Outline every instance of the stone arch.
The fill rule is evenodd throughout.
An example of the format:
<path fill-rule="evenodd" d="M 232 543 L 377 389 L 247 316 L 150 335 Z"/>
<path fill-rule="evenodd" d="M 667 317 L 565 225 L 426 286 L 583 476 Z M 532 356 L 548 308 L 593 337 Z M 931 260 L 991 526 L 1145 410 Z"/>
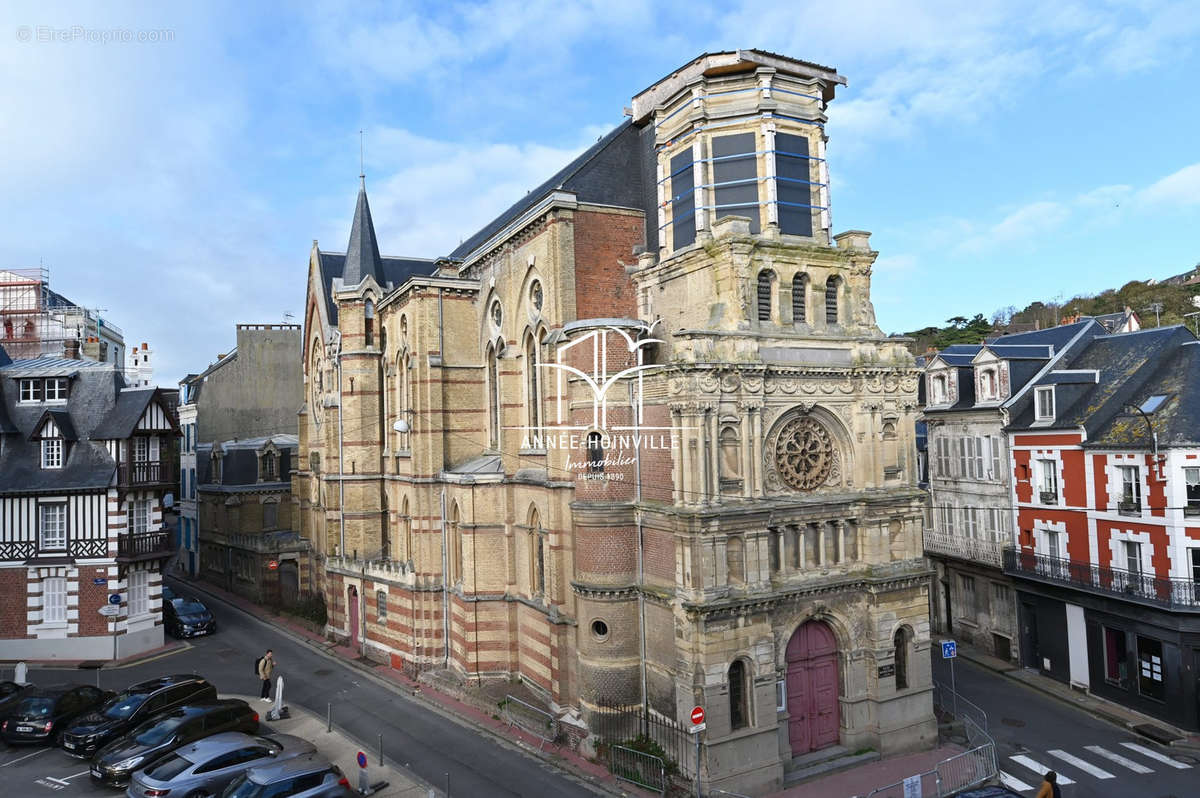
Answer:
<path fill-rule="evenodd" d="M 772 493 L 814 492 L 824 489 L 836 489 L 853 486 L 853 440 L 849 430 L 837 415 L 825 407 L 800 404 L 781 413 L 770 426 L 763 449 L 763 473 L 765 488 Z"/>
<path fill-rule="evenodd" d="M 763 268 L 758 273 L 756 279 L 756 288 L 755 319 L 760 322 L 770 322 L 776 320 L 776 294 L 778 279 L 775 271 L 770 268 Z"/>
<path fill-rule="evenodd" d="M 532 597 L 546 596 L 548 580 L 547 575 L 549 563 L 547 553 L 548 545 L 547 534 L 541 522 L 541 515 L 535 504 L 531 503 L 527 516 L 527 544 L 529 583 L 529 590 Z"/>
<path fill-rule="evenodd" d="M 903 623 L 896 625 L 892 636 L 893 656 L 895 683 L 896 690 L 907 689 L 912 683 L 910 677 L 915 633 L 910 625 Z"/>
<path fill-rule="evenodd" d="M 730 662 L 726 670 L 726 678 L 728 685 L 728 707 L 730 730 L 733 731 L 754 726 L 755 709 L 753 692 L 754 671 L 752 658 L 744 654 L 737 654 Z"/>
<path fill-rule="evenodd" d="M 449 554 L 448 559 L 449 573 L 448 583 L 453 584 L 463 581 L 463 548 L 461 524 L 461 515 L 458 502 L 456 500 L 452 502 L 448 519 Z"/>
<path fill-rule="evenodd" d="M 526 327 L 522 340 L 521 356 L 522 360 L 522 393 L 525 409 L 525 423 L 530 429 L 526 431 L 528 436 L 539 435 L 544 422 L 545 388 L 545 369 L 541 367 L 542 359 L 542 345 L 545 339 L 545 331 L 542 325 Z"/>

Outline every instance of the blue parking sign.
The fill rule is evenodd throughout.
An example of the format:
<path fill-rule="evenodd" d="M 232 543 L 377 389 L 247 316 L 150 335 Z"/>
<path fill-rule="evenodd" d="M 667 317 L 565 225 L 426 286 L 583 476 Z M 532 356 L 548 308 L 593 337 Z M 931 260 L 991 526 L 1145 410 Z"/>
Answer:
<path fill-rule="evenodd" d="M 944 641 L 942 644 L 942 657 L 946 659 L 956 658 L 956 641 Z"/>

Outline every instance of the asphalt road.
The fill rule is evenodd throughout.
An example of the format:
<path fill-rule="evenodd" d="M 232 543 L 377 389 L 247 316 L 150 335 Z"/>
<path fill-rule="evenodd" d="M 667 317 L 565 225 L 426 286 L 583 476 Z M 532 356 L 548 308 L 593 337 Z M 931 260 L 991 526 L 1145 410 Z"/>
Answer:
<path fill-rule="evenodd" d="M 254 673 L 255 660 L 269 647 L 274 650 L 278 665 L 276 673 L 285 679 L 284 703 L 325 716 L 327 704 L 332 704 L 333 723 L 368 750 L 375 751 L 382 733 L 386 758 L 403 764 L 420 777 L 443 791 L 449 774 L 451 796 L 592 796 L 603 793 L 553 766 L 433 710 L 427 704 L 394 691 L 352 667 L 324 655 L 271 626 L 207 595 L 200 597 L 213 611 L 220 627 L 215 636 L 190 640 L 188 649 L 134 666 L 99 672 L 101 686 L 110 690 L 166 673 L 197 672 L 212 681 L 221 693 L 258 694 L 260 683 Z M 52 777 L 61 778 L 85 770 L 84 764 L 55 750 L 15 764 L 18 756 L 34 752 L 12 750 L 0 757 L 0 779 L 19 768 L 23 772 L 34 762 L 56 763 Z M 31 668 L 29 679 L 35 683 L 95 682 L 96 673 L 89 671 Z M 74 779 L 59 794 L 80 794 L 87 776 Z M 187 586 L 176 586 L 178 592 L 187 595 Z"/>
<path fill-rule="evenodd" d="M 1200 759 L 1187 752 L 1159 745 L 994 672 L 959 658 L 954 666 L 958 693 L 986 712 L 991 734 L 996 741 L 998 765 L 1010 788 L 1024 796 L 1034 795 L 1045 770 L 1055 769 L 1064 798 L 1194 798 L 1200 795 Z M 949 685 L 949 673 L 946 661 L 935 659 L 935 675 Z M 1074 783 L 1063 783 L 1064 776 Z"/>

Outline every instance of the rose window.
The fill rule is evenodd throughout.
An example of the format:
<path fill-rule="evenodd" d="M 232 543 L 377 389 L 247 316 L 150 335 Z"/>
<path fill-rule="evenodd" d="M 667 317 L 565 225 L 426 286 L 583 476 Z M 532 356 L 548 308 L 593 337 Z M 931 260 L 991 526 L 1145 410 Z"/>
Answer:
<path fill-rule="evenodd" d="M 809 417 L 799 417 L 787 423 L 780 433 L 776 445 L 776 456 L 780 478 L 789 486 L 798 490 L 811 490 L 820 486 L 828 479 L 834 464 L 834 445 L 829 433 L 821 424 Z"/>

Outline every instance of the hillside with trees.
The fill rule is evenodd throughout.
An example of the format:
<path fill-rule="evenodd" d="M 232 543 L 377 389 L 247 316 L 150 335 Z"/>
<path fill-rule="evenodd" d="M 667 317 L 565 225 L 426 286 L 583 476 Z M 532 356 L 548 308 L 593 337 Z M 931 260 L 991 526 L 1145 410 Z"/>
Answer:
<path fill-rule="evenodd" d="M 1200 262 L 1192 270 L 1163 280 L 1131 281 L 1118 289 L 1109 289 L 1095 295 L 1079 295 L 1066 300 L 1036 301 L 1019 310 L 1013 306 L 1002 307 L 991 314 L 990 320 L 979 313 L 969 319 L 963 316 L 955 316 L 946 320 L 946 326 L 933 326 L 905 333 L 914 340 L 910 347 L 915 354 L 923 354 L 931 349 L 940 350 L 952 344 L 978 344 L 990 336 L 1008 333 L 1022 332 L 1054 326 L 1080 316 L 1096 316 L 1123 311 L 1127 307 L 1136 312 L 1143 328 L 1185 323 L 1195 330 L 1200 317 L 1185 318 L 1185 314 L 1200 311 Z"/>

